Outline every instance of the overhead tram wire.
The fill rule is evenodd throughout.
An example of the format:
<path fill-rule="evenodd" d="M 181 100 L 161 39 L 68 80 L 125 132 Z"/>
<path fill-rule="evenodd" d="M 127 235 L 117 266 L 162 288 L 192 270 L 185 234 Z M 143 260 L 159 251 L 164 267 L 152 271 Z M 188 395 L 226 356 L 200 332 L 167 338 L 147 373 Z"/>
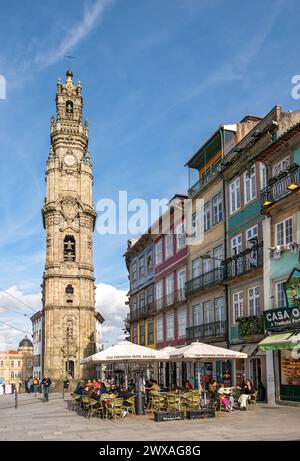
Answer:
<path fill-rule="evenodd" d="M 30 334 L 29 332 L 13 326 L 8 324 L 7 323 L 0 320 L 0 323 L 12 329 L 17 330 L 30 336 L 31 336 L 31 332 Z"/>
<path fill-rule="evenodd" d="M 3 309 L 9 311 L 9 312 L 17 314 L 23 317 L 31 318 L 30 317 L 27 313 L 22 313 L 18 311 L 16 311 L 6 307 L 0 306 L 0 312 Z"/>
<path fill-rule="evenodd" d="M 34 312 L 37 312 L 37 309 L 35 309 L 31 306 L 22 301 L 18 298 L 5 290 L 4 289 L 0 287 L 0 291 L 1 291 L 5 293 L 9 296 L 16 300 L 25 306 L 30 309 Z"/>

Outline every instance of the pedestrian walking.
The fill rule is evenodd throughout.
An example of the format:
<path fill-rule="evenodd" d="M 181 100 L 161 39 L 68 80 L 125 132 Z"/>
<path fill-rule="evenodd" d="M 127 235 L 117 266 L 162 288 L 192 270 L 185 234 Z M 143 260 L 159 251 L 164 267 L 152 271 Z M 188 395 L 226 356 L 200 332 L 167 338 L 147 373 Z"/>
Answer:
<path fill-rule="evenodd" d="M 28 381 L 28 393 L 31 393 L 33 389 L 33 380 L 31 376 Z"/>
<path fill-rule="evenodd" d="M 29 380 L 26 378 L 24 382 L 25 393 L 28 393 L 28 384 Z"/>
<path fill-rule="evenodd" d="M 42 381 L 44 396 L 45 401 L 49 402 L 49 392 L 51 384 L 51 379 L 45 375 L 44 376 Z"/>
<path fill-rule="evenodd" d="M 63 383 L 64 388 L 64 392 L 68 392 L 69 388 L 69 379 L 66 377 Z"/>
<path fill-rule="evenodd" d="M 39 381 L 36 375 L 33 380 L 33 390 L 36 398 L 36 396 L 38 391 L 39 385 Z"/>

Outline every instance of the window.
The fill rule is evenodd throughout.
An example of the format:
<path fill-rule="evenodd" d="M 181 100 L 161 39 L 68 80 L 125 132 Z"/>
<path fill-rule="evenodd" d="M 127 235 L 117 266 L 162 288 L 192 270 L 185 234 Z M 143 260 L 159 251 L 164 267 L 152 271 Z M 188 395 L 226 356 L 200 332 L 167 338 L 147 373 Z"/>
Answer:
<path fill-rule="evenodd" d="M 174 339 L 174 314 L 175 313 L 171 312 L 167 314 L 166 319 L 166 327 L 167 339 Z"/>
<path fill-rule="evenodd" d="M 238 210 L 238 208 L 239 210 L 241 205 L 240 186 L 240 178 L 238 178 L 232 182 L 229 187 L 230 199 L 230 213 L 232 214 Z"/>
<path fill-rule="evenodd" d="M 285 294 L 284 285 L 285 282 L 280 282 L 276 284 L 276 307 L 286 307 L 286 298 Z"/>
<path fill-rule="evenodd" d="M 4 368 L 4 361 L 1 361 L 0 363 L 0 367 L 3 368 Z"/>
<path fill-rule="evenodd" d="M 172 274 L 171 276 L 167 277 L 166 280 L 166 295 L 167 295 L 166 299 L 167 305 L 170 305 L 174 303 L 174 278 Z"/>
<path fill-rule="evenodd" d="M 137 263 L 135 260 L 132 264 L 132 281 L 135 282 L 137 281 Z"/>
<path fill-rule="evenodd" d="M 178 310 L 178 336 L 180 337 L 184 337 L 186 336 L 187 320 L 187 313 L 185 308 L 183 308 Z"/>
<path fill-rule="evenodd" d="M 215 311 L 215 321 L 217 322 L 221 322 L 225 320 L 225 315 L 224 298 L 222 297 L 218 298 L 217 297 L 214 301 Z"/>
<path fill-rule="evenodd" d="M 153 303 L 153 286 L 147 289 L 147 303 L 149 304 Z"/>
<path fill-rule="evenodd" d="M 73 102 L 69 100 L 67 101 L 66 102 L 66 113 L 68 114 L 72 114 L 73 112 Z"/>
<path fill-rule="evenodd" d="M 273 176 L 275 177 L 279 175 L 281 173 L 287 171 L 290 166 L 290 161 L 289 157 L 284 157 L 286 158 L 282 159 L 273 165 L 272 172 Z"/>
<path fill-rule="evenodd" d="M 205 301 L 207 302 L 203 302 L 203 322 L 204 324 L 208 324 L 213 322 L 213 314 L 212 305 L 211 301 Z"/>
<path fill-rule="evenodd" d="M 260 162 L 260 190 L 261 190 L 267 187 L 267 169 L 264 163 Z"/>
<path fill-rule="evenodd" d="M 212 202 L 213 206 L 213 225 L 215 225 L 222 221 L 223 217 L 223 208 L 222 193 L 220 193 L 214 197 L 213 198 Z"/>
<path fill-rule="evenodd" d="M 292 242 L 294 240 L 293 239 L 292 218 L 289 218 L 278 224 L 276 226 L 276 239 L 277 245 L 286 245 Z"/>
<path fill-rule="evenodd" d="M 147 328 L 147 344 L 153 344 L 154 342 L 154 328 L 153 319 L 148 319 Z"/>
<path fill-rule="evenodd" d="M 185 226 L 183 221 L 182 223 L 178 225 L 176 229 L 177 241 L 177 250 L 178 250 L 182 249 L 185 245 Z"/>
<path fill-rule="evenodd" d="M 139 295 L 139 308 L 142 309 L 145 307 L 145 293 L 143 290 Z"/>
<path fill-rule="evenodd" d="M 195 212 L 192 215 L 192 225 L 191 232 L 192 230 L 191 238 L 194 238 L 198 237 L 198 214 L 199 213 Z"/>
<path fill-rule="evenodd" d="M 201 264 L 200 258 L 198 258 L 192 261 L 192 278 L 195 278 L 199 276 L 201 272 L 201 268 L 200 264 Z"/>
<path fill-rule="evenodd" d="M 222 262 L 224 259 L 224 250 L 223 245 L 221 245 L 213 249 L 213 253 L 214 263 L 215 268 L 223 267 L 222 266 Z"/>
<path fill-rule="evenodd" d="M 259 286 L 255 287 L 252 287 L 248 289 L 248 308 L 249 316 L 255 316 L 259 314 L 260 312 L 260 290 Z"/>
<path fill-rule="evenodd" d="M 140 345 L 145 345 L 145 322 L 146 321 L 142 320 L 140 322 Z"/>
<path fill-rule="evenodd" d="M 250 171 L 245 173 L 244 176 L 244 185 L 245 189 L 244 200 L 245 204 L 252 200 L 256 197 L 256 175 L 255 166 L 253 166 L 250 170 Z"/>
<path fill-rule="evenodd" d="M 18 367 L 21 367 L 21 361 L 18 361 Z"/>
<path fill-rule="evenodd" d="M 173 255 L 173 234 L 167 234 L 165 240 L 165 253 L 167 259 Z"/>
<path fill-rule="evenodd" d="M 210 206 L 209 202 L 205 204 L 203 208 L 203 218 L 204 228 L 204 232 L 207 232 L 210 228 L 211 227 L 210 220 Z"/>
<path fill-rule="evenodd" d="M 14 379 L 14 372 L 12 370 L 11 375 L 11 379 Z"/>
<path fill-rule="evenodd" d="M 250 248 L 257 243 L 258 243 L 257 236 L 258 238 L 258 226 L 257 224 L 252 227 L 248 229 L 247 228 L 246 235 L 247 243 L 247 247 Z M 254 239 L 253 243 L 248 241 L 251 240 Z"/>
<path fill-rule="evenodd" d="M 147 253 L 147 271 L 148 273 L 152 271 L 153 269 L 153 255 L 152 250 L 148 252 Z"/>
<path fill-rule="evenodd" d="M 157 317 L 156 322 L 156 341 L 159 342 L 163 341 L 163 318 L 161 317 Z"/>
<path fill-rule="evenodd" d="M 38 334 L 38 341 L 41 342 L 41 329 L 39 329 Z"/>
<path fill-rule="evenodd" d="M 178 299 L 181 300 L 185 299 L 185 292 L 186 274 L 186 270 L 184 269 L 177 272 L 177 285 L 178 295 Z"/>
<path fill-rule="evenodd" d="M 203 263 L 202 261 L 203 267 L 203 274 L 205 274 L 211 271 L 212 269 L 212 259 L 203 259 Z M 207 254 L 209 255 L 210 253 L 208 252 Z"/>
<path fill-rule="evenodd" d="M 132 307 L 133 311 L 136 312 L 137 308 L 137 303 L 138 305 L 137 300 L 136 296 L 133 300 Z"/>
<path fill-rule="evenodd" d="M 31 360 L 30 359 L 27 363 L 27 366 L 29 369 L 32 368 L 32 364 L 33 365 Z"/>
<path fill-rule="evenodd" d="M 76 257 L 75 243 L 75 239 L 74 236 L 70 235 L 66 235 L 64 239 L 64 260 L 67 261 L 75 261 Z"/>
<path fill-rule="evenodd" d="M 231 239 L 231 250 L 232 256 L 235 256 L 242 252 L 242 235 L 240 234 Z"/>
<path fill-rule="evenodd" d="M 139 277 L 143 277 L 145 274 L 145 259 L 144 255 L 139 258 Z"/>
<path fill-rule="evenodd" d="M 156 243 L 155 248 L 155 262 L 156 266 L 162 263 L 163 259 L 162 250 L 162 240 L 158 240 L 160 241 Z"/>
<path fill-rule="evenodd" d="M 134 323 L 133 330 L 133 343 L 137 344 L 137 338 L 138 340 L 137 335 L 137 323 Z"/>
<path fill-rule="evenodd" d="M 14 367 L 14 361 L 11 361 L 11 367 Z"/>
<path fill-rule="evenodd" d="M 238 319 L 242 317 L 243 315 L 243 292 L 241 291 L 233 294 L 233 315 L 234 323 L 236 323 Z"/>
<path fill-rule="evenodd" d="M 155 294 L 157 309 L 161 309 L 163 304 L 163 281 L 161 280 L 156 283 L 155 292 Z"/>
<path fill-rule="evenodd" d="M 197 326 L 201 325 L 201 308 L 200 304 L 197 304 L 193 306 L 193 326 Z"/>
<path fill-rule="evenodd" d="M 65 290 L 65 293 L 68 295 L 73 295 L 74 293 L 74 289 L 72 285 L 70 284 L 68 285 L 67 286 Z"/>

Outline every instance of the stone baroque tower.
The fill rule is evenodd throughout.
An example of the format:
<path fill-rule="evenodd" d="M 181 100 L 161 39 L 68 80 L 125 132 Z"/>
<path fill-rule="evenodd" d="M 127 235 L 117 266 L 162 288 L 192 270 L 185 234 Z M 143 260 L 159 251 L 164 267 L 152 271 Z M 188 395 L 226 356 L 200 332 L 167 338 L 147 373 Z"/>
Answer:
<path fill-rule="evenodd" d="M 44 351 L 44 372 L 56 383 L 61 382 L 65 377 L 68 369 L 75 379 L 88 377 L 89 369 L 80 365 L 80 360 L 95 352 L 95 333 L 96 327 L 94 271 L 93 262 L 93 234 L 96 216 L 92 199 L 92 189 L 93 183 L 92 166 L 88 149 L 88 123 L 82 120 L 83 101 L 80 82 L 73 84 L 73 72 L 68 70 L 66 74 L 67 78 L 64 84 L 58 81 L 56 100 L 57 117 L 51 119 L 51 145 L 46 170 L 46 194 L 44 206 L 42 210 L 44 227 L 46 232 L 46 260 L 43 281 Z"/>

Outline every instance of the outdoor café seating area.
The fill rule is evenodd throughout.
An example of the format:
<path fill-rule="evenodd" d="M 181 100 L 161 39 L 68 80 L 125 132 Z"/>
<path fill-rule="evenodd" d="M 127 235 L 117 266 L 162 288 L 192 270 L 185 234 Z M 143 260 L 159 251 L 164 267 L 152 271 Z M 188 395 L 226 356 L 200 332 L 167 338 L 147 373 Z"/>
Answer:
<path fill-rule="evenodd" d="M 171 391 L 160 387 L 154 379 L 152 382 L 147 382 L 142 394 L 143 402 L 143 409 L 142 414 L 154 415 L 158 421 L 157 415 L 162 414 L 168 414 L 168 420 L 172 419 L 172 415 L 180 414 L 180 417 L 173 419 L 182 419 L 185 417 L 190 417 L 194 414 L 196 418 L 214 417 L 216 411 L 225 411 L 229 413 L 240 408 L 239 402 L 242 390 L 238 388 L 229 388 L 220 393 L 218 391 L 218 384 L 215 392 L 208 388 L 199 393 L 199 389 L 191 389 L 187 382 L 187 387 L 177 388 Z M 79 382 L 75 391 L 70 394 L 71 399 L 69 403 L 69 409 L 75 411 L 79 414 L 88 418 L 97 417 L 105 420 L 121 418 L 125 418 L 129 415 L 136 415 L 137 401 L 138 396 L 135 384 L 131 379 L 129 386 L 113 384 L 113 380 L 106 380 L 103 382 L 97 381 Z M 253 392 L 247 400 L 247 405 L 250 406 L 256 403 L 257 392 Z M 230 410 L 229 402 L 233 403 Z M 228 407 L 226 404 L 226 397 L 228 400 Z M 212 382 L 209 386 L 214 386 Z"/>
<path fill-rule="evenodd" d="M 208 384 L 201 385 L 200 367 L 198 367 L 197 385 L 195 389 L 189 381 L 182 382 L 182 387 L 166 388 L 165 383 L 159 382 L 159 363 L 169 361 L 182 363 L 186 362 L 199 364 L 203 360 L 209 359 L 214 360 L 246 358 L 246 354 L 197 342 L 178 348 L 168 347 L 162 350 L 156 350 L 132 343 L 128 341 L 124 341 L 86 358 L 81 361 L 81 365 L 87 365 L 91 371 L 96 363 L 101 366 L 101 379 L 86 382 L 80 381 L 71 396 L 70 409 L 74 409 L 89 418 L 96 416 L 105 419 L 125 418 L 129 415 L 153 414 L 157 421 L 164 420 L 161 416 L 165 413 L 165 420 L 177 419 L 203 417 L 214 417 L 216 411 L 224 411 L 231 413 L 237 409 L 246 410 L 249 405 L 256 402 L 257 393 L 250 380 L 246 380 L 239 386 L 229 387 L 212 379 Z M 123 367 L 123 372 L 122 380 L 110 375 L 110 371 L 114 370 L 114 366 Z M 152 375 L 149 377 L 150 368 Z"/>

